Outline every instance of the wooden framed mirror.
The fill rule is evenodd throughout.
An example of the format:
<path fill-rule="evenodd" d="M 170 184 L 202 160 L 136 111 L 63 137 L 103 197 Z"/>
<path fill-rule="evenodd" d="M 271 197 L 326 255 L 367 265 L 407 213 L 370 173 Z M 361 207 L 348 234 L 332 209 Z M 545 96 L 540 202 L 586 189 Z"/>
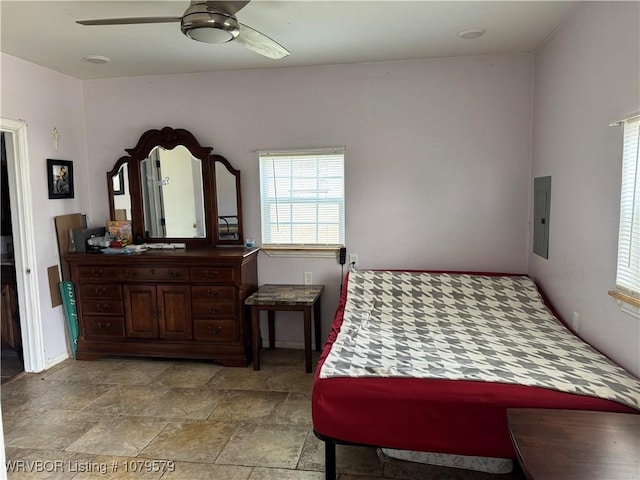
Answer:
<path fill-rule="evenodd" d="M 241 195 L 240 188 L 240 171 L 233 168 L 225 157 L 211 154 L 212 147 L 202 147 L 188 130 L 165 127 L 160 130 L 149 130 L 144 133 L 134 148 L 125 150 L 129 155 L 120 158 L 107 174 L 111 220 L 131 220 L 134 238 L 149 242 L 181 242 L 193 247 L 243 244 Z"/>

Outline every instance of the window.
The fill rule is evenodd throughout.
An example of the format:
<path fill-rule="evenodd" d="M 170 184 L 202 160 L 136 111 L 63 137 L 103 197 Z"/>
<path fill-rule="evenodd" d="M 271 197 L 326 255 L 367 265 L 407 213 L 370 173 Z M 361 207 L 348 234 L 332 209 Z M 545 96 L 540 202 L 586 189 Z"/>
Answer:
<path fill-rule="evenodd" d="M 626 307 L 622 308 L 637 316 L 640 312 L 640 172 L 639 155 L 640 133 L 640 116 L 637 115 L 622 122 L 624 129 L 623 138 L 623 154 L 620 221 L 618 243 L 618 257 L 616 281 L 616 291 L 610 292 L 615 298 L 632 306 L 633 312 Z"/>
<path fill-rule="evenodd" d="M 343 246 L 345 239 L 344 190 L 344 148 L 287 151 L 275 152 L 259 152 L 261 193 L 262 247 L 293 247 L 310 248 Z"/>

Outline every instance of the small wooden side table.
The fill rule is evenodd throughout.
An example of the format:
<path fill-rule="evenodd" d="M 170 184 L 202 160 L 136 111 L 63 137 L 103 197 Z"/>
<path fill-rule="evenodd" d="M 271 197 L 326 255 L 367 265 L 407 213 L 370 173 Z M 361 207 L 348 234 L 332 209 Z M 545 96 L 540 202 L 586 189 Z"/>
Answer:
<path fill-rule="evenodd" d="M 312 369 L 311 360 L 311 323 L 312 309 L 315 326 L 315 336 L 316 350 L 321 351 L 321 305 L 320 298 L 325 285 L 264 285 L 245 300 L 245 304 L 251 307 L 253 362 L 254 370 L 260 370 L 260 341 L 259 312 L 263 310 L 268 311 L 269 349 L 275 348 L 275 311 L 302 311 L 304 315 L 305 359 L 307 373 L 311 373 Z"/>
<path fill-rule="evenodd" d="M 640 414 L 591 411 L 549 409 L 507 409 L 509 430 L 518 458 L 528 480 L 640 480 Z"/>

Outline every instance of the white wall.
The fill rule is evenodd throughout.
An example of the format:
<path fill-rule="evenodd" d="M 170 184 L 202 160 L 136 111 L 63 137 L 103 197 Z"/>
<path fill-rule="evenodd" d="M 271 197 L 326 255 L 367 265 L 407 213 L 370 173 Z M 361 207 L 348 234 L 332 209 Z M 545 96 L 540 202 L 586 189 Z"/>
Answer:
<path fill-rule="evenodd" d="M 2 101 L 0 107 L 0 117 L 16 120 L 23 119 L 28 125 L 28 143 L 32 198 L 34 208 L 33 217 L 36 224 L 36 266 L 33 274 L 37 275 L 42 316 L 46 367 L 66 356 L 67 350 L 62 307 L 51 308 L 47 268 L 59 263 L 53 216 L 81 212 L 91 215 L 91 211 L 86 209 L 90 204 L 85 145 L 85 137 L 81 82 L 70 77 L 5 54 L 0 54 L 0 97 Z M 46 158 L 72 160 L 74 167 L 75 199 L 48 200 Z M 55 127 L 61 135 L 57 151 L 51 135 Z"/>
<path fill-rule="evenodd" d="M 528 55 L 508 55 L 353 65 L 157 76 L 85 81 L 84 86 L 88 155 L 92 164 L 90 180 L 92 210 L 105 220 L 108 214 L 105 174 L 126 149 L 134 147 L 144 130 L 169 126 L 189 129 L 204 146 L 212 146 L 242 172 L 242 193 L 245 236 L 260 239 L 258 163 L 254 149 L 335 146 L 346 145 L 346 239 L 349 252 L 358 253 L 362 268 L 443 268 L 525 272 L 527 263 L 530 175 L 532 58 Z M 305 270 L 313 273 L 314 282 L 327 285 L 323 299 L 323 321 L 325 334 L 337 304 L 341 268 L 334 259 L 272 258 L 260 253 L 259 283 L 302 283 Z M 277 340 L 302 344 L 302 321 L 277 322 Z"/>
<path fill-rule="evenodd" d="M 569 18 L 568 22 L 536 56 L 533 143 L 533 177 L 552 175 L 549 260 L 530 254 L 529 271 L 541 284 L 563 317 L 570 320 L 574 311 L 581 315 L 580 335 L 635 374 L 640 376 L 640 320 L 622 312 L 607 292 L 615 286 L 615 279 L 621 174 L 621 149 L 622 129 L 606 126 L 611 122 L 640 109 L 640 4 L 636 2 L 586 2 Z"/>

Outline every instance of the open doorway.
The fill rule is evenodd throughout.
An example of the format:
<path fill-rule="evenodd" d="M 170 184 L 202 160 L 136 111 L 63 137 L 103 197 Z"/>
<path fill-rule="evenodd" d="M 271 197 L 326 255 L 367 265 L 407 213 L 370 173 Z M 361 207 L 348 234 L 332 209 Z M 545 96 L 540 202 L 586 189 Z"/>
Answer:
<path fill-rule="evenodd" d="M 5 136 L 5 132 L 0 132 L 0 254 L 0 284 L 1 294 L 0 298 L 1 344 L 0 350 L 1 356 L 1 366 L 0 371 L 2 383 L 14 377 L 24 370 L 24 366 L 18 297 L 15 264 L 13 232 L 11 214 L 10 188 L 7 164 L 7 152 Z"/>
<path fill-rule="evenodd" d="M 6 154 L 9 198 L 15 278 L 16 307 L 19 312 L 19 321 L 20 341 L 24 363 L 24 370 L 28 372 L 42 372 L 45 368 L 45 357 L 42 327 L 36 256 L 35 225 L 32 204 L 27 135 L 27 124 L 22 121 L 0 118 L 0 129 Z"/>

